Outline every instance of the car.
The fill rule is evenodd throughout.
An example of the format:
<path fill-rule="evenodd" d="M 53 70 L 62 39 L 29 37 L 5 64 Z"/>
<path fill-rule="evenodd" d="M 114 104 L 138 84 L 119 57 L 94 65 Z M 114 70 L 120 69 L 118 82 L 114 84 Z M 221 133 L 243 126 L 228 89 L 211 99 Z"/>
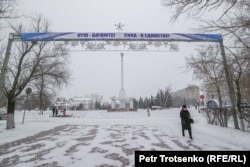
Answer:
<path fill-rule="evenodd" d="M 4 108 L 0 108 L 0 120 L 6 120 L 7 118 L 7 110 Z"/>
<path fill-rule="evenodd" d="M 152 106 L 151 109 L 154 110 L 162 110 L 162 107 L 158 106 Z"/>

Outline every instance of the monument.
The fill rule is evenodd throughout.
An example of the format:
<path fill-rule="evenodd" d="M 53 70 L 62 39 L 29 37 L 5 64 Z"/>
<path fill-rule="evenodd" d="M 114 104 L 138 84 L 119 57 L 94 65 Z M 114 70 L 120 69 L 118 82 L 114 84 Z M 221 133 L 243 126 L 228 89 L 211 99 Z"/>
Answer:
<path fill-rule="evenodd" d="M 128 97 L 126 96 L 126 92 L 124 88 L 124 77 L 123 70 L 124 72 L 123 61 L 124 53 L 121 53 L 121 89 L 120 89 L 118 97 L 111 97 L 112 102 L 111 107 L 112 108 L 107 111 L 136 111 L 136 110 L 133 105 L 133 102 L 134 98 L 132 97 Z M 119 105 L 117 107 L 117 101 L 119 101 Z"/>

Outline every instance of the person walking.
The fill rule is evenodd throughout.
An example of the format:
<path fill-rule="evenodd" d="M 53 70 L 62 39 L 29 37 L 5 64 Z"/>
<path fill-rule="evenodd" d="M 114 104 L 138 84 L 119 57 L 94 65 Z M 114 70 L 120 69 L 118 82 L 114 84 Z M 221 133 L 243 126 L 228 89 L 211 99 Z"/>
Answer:
<path fill-rule="evenodd" d="M 58 112 L 58 108 L 56 106 L 55 111 L 55 115 L 57 118 Z"/>
<path fill-rule="evenodd" d="M 56 107 L 54 105 L 52 109 L 53 113 L 53 118 L 56 114 Z"/>
<path fill-rule="evenodd" d="M 185 136 L 185 130 L 188 130 L 190 139 L 192 139 L 193 140 L 191 128 L 191 125 L 190 120 L 191 116 L 188 110 L 187 109 L 186 105 L 183 105 L 181 111 L 180 110 L 180 115 L 182 127 L 182 135 Z"/>
<path fill-rule="evenodd" d="M 63 116 L 66 116 L 66 108 L 64 108 L 63 112 Z"/>
<path fill-rule="evenodd" d="M 149 118 L 150 116 L 150 109 L 151 108 L 147 107 L 147 114 Z"/>

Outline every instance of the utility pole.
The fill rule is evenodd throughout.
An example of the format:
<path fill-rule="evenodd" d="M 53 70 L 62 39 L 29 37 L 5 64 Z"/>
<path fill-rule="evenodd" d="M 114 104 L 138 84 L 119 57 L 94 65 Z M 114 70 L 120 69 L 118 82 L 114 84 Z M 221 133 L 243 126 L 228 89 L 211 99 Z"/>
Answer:
<path fill-rule="evenodd" d="M 223 41 L 219 42 L 220 44 L 221 53 L 224 67 L 224 68 L 226 76 L 227 83 L 229 91 L 229 93 L 231 104 L 232 110 L 235 129 L 240 129 L 239 126 L 237 117 L 237 113 L 235 101 L 234 92 L 233 84 L 230 78 L 229 68 L 228 67 L 226 58 L 225 51 L 223 43 Z"/>
<path fill-rule="evenodd" d="M 10 56 L 10 53 L 13 41 L 13 34 L 10 34 L 9 36 L 8 43 L 6 51 L 4 60 L 1 71 L 0 80 L 0 97 L 1 103 L 0 101 L 0 106 L 1 108 L 4 103 L 3 101 L 4 97 L 3 94 L 3 90 L 5 78 L 8 68 L 8 64 Z"/>
<path fill-rule="evenodd" d="M 20 40 L 21 38 L 21 34 L 14 33 L 10 33 L 9 36 L 7 47 L 5 55 L 4 60 L 1 71 L 0 78 L 0 100 L 3 100 L 4 98 L 3 93 L 3 89 L 6 75 L 8 68 L 8 64 L 11 52 L 12 44 L 14 40 Z M 3 103 L 3 101 L 0 101 L 0 107 L 2 107 Z"/>

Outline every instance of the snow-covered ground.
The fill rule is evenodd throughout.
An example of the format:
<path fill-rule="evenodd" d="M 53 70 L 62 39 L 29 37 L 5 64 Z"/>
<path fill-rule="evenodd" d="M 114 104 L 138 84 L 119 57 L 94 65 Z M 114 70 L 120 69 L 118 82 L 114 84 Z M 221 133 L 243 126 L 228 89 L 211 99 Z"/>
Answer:
<path fill-rule="evenodd" d="M 194 140 L 190 140 L 186 131 L 186 137 L 182 137 L 179 113 L 180 109 L 170 109 L 166 110 L 153 110 L 148 118 L 146 110 L 140 110 L 136 112 L 118 112 L 96 111 L 67 111 L 67 114 L 73 114 L 73 116 L 65 118 L 55 117 L 51 117 L 52 111 L 47 111 L 41 116 L 38 111 L 26 111 L 24 124 L 22 124 L 23 112 L 15 112 L 16 129 L 6 130 L 6 121 L 0 120 L 0 166 L 22 167 L 37 166 L 44 166 L 79 167 L 84 166 L 88 167 L 101 166 L 134 166 L 134 151 L 137 150 L 201 150 L 250 150 L 250 133 L 236 130 L 233 127 L 225 128 L 213 125 L 208 125 L 202 113 L 198 113 L 195 109 L 190 109 L 191 116 L 193 117 L 195 122 L 192 126 L 193 136 Z"/>

